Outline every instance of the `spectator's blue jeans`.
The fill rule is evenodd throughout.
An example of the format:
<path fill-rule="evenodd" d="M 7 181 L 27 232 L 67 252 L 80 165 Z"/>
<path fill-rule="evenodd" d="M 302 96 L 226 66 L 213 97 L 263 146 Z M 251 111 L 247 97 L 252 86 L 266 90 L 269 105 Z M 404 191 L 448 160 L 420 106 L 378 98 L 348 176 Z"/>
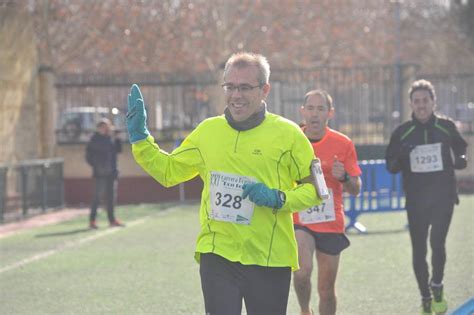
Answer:
<path fill-rule="evenodd" d="M 116 193 L 117 181 L 114 176 L 107 176 L 103 177 L 95 177 L 95 192 L 93 200 L 91 206 L 90 217 L 90 221 L 95 221 L 97 214 L 97 210 L 100 203 L 102 201 L 106 208 L 109 222 L 111 223 L 115 221 L 114 211 L 115 197 Z"/>

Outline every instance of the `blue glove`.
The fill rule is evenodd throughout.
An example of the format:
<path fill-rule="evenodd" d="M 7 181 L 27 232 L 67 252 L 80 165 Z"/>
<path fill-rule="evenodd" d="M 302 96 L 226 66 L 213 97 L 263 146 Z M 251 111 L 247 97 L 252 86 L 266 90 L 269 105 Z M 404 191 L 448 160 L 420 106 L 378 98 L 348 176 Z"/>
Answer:
<path fill-rule="evenodd" d="M 130 94 L 128 96 L 128 111 L 126 115 L 126 123 L 129 136 L 130 143 L 135 143 L 145 139 L 150 135 L 149 131 L 147 129 L 146 122 L 147 116 L 142 95 L 138 85 L 134 84 L 133 83 Z"/>
<path fill-rule="evenodd" d="M 248 196 L 250 201 L 254 202 L 257 206 L 263 206 L 275 209 L 279 209 L 283 206 L 284 202 L 284 193 L 276 189 L 272 189 L 268 188 L 265 184 L 261 183 L 247 183 L 242 186 L 243 190 L 242 198 L 244 199 Z"/>

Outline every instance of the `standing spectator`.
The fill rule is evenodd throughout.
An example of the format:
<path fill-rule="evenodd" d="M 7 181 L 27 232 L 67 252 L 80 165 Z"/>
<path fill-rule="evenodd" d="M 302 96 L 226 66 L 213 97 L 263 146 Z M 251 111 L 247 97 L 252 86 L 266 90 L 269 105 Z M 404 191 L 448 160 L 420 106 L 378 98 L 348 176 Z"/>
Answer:
<path fill-rule="evenodd" d="M 96 223 L 97 209 L 101 200 L 105 202 L 109 224 L 112 227 L 124 226 L 120 221 L 115 218 L 114 209 L 118 174 L 117 163 L 117 154 L 122 151 L 120 139 L 116 138 L 111 122 L 107 119 L 101 119 L 97 125 L 97 130 L 91 138 L 86 147 L 86 161 L 92 167 L 95 184 L 95 193 L 92 201 L 89 220 L 89 227 L 96 230 L 98 227 Z"/>
<path fill-rule="evenodd" d="M 435 90 L 431 82 L 424 80 L 418 80 L 413 83 L 408 92 L 412 112 L 412 119 L 397 127 L 392 135 L 386 153 L 386 165 L 389 172 L 394 173 L 402 172 L 403 186 L 406 197 L 406 205 L 412 249 L 413 266 L 422 300 L 422 314 L 443 313 L 447 311 L 448 305 L 443 290 L 443 281 L 446 258 L 445 242 L 453 213 L 454 204 L 459 203 L 456 186 L 455 169 L 464 169 L 467 165 L 466 150 L 467 144 L 452 121 L 435 114 L 436 104 L 436 97 Z M 430 242 L 432 254 L 432 275 L 430 280 L 428 265 L 426 259 L 428 234 L 430 234 Z"/>
<path fill-rule="evenodd" d="M 361 183 L 360 177 L 361 171 L 357 162 L 357 156 L 353 142 L 345 135 L 328 127 L 328 121 L 333 118 L 335 111 L 331 97 L 325 90 L 312 90 L 305 95 L 304 103 L 299 110 L 305 124 L 302 129 L 310 141 L 316 154 L 320 158 L 325 180 L 330 192 L 330 198 L 322 204 L 294 214 L 295 230 L 298 247 L 300 269 L 294 273 L 294 285 L 302 315 L 309 315 L 313 313 L 310 308 L 311 288 L 311 275 L 313 268 L 313 258 L 315 254 L 318 267 L 318 274 L 319 314 L 335 314 L 337 305 L 335 285 L 339 265 L 340 253 L 351 244 L 344 233 L 343 189 L 354 196 L 359 194 Z"/>
<path fill-rule="evenodd" d="M 161 150 L 147 130 L 144 102 L 138 86 L 133 85 L 129 97 L 129 111 L 127 115 L 127 126 L 134 156 L 137 162 L 152 176 L 164 186 L 169 187 L 199 176 L 204 182 L 200 210 L 200 221 L 201 229 L 196 243 L 195 258 L 200 264 L 200 274 L 206 314 L 217 315 L 240 315 L 244 299 L 248 315 L 285 315 L 291 279 L 291 269 L 298 269 L 297 248 L 293 227 L 292 212 L 310 207 L 321 202 L 312 183 L 303 183 L 310 175 L 310 166 L 315 154 L 305 135 L 296 124 L 267 111 L 265 100 L 270 90 L 270 68 L 265 56 L 249 53 L 238 53 L 231 56 L 225 67 L 222 87 L 225 94 L 227 106 L 223 115 L 203 120 L 171 154 Z"/>

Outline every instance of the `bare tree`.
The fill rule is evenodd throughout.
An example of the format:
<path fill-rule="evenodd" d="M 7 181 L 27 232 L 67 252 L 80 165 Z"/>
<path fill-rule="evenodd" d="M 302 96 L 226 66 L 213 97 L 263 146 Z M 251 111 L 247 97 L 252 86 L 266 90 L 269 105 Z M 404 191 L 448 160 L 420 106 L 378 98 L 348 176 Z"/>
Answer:
<path fill-rule="evenodd" d="M 111 0 L 98 1 L 58 0 L 26 1 L 37 26 L 38 42 L 42 52 L 41 58 L 50 63 L 60 72 L 95 72 L 118 73 L 143 72 L 186 72 L 215 71 L 232 52 L 243 50 L 256 51 L 267 55 L 275 68 L 308 67 L 323 65 L 351 65 L 393 63 L 398 46 L 401 62 L 419 62 L 423 68 L 435 68 L 455 70 L 466 69 L 474 54 L 466 42 L 463 34 L 444 1 L 424 1 L 406 0 L 398 3 L 401 7 L 399 35 L 395 15 L 396 1 L 358 0 L 297 0 L 173 0 L 151 1 Z M 458 64 L 459 59 L 467 60 Z M 398 45 L 396 39 L 398 35 L 400 40 Z"/>

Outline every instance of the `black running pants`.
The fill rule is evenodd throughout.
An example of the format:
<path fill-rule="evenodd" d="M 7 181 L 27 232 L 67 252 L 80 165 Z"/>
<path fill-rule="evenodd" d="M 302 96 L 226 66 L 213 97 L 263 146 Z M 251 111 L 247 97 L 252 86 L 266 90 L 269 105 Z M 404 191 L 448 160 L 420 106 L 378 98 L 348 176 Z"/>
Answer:
<path fill-rule="evenodd" d="M 445 245 L 448 232 L 453 213 L 454 203 L 446 201 L 436 204 L 425 205 L 415 202 L 410 202 L 411 206 L 407 206 L 407 211 L 410 235 L 412 246 L 412 262 L 419 289 L 422 297 L 427 297 L 431 296 L 429 286 L 429 268 L 426 260 L 427 252 L 427 241 L 429 233 L 432 255 L 431 259 L 432 269 L 432 281 L 439 284 L 443 282 L 444 271 L 446 259 L 446 252 Z"/>
<path fill-rule="evenodd" d="M 201 284 L 204 297 L 206 315 L 240 315 L 242 308 L 242 300 L 244 300 L 248 315 L 285 315 L 286 313 L 291 277 L 291 267 L 266 267 L 254 265 L 243 265 L 237 262 L 232 262 L 220 256 L 210 253 L 201 254 L 200 267 Z"/>

